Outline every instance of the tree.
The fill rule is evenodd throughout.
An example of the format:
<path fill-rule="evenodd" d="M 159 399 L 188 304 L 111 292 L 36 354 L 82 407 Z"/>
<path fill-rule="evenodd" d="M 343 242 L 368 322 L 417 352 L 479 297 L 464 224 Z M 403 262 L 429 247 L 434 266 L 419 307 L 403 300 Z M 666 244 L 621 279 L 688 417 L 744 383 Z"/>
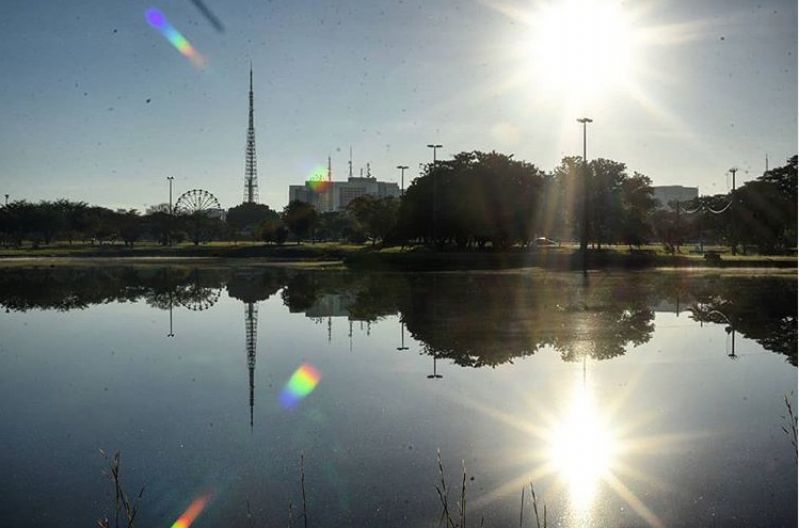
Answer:
<path fill-rule="evenodd" d="M 117 213 L 117 230 L 125 245 L 133 247 L 135 242 L 142 236 L 144 230 L 142 219 L 136 210 L 134 209 L 121 213 Z"/>
<path fill-rule="evenodd" d="M 288 237 L 288 229 L 283 224 L 280 218 L 272 218 L 264 221 L 260 227 L 260 231 L 259 231 L 261 240 L 268 242 L 273 242 L 279 245 L 283 245 L 286 241 Z"/>
<path fill-rule="evenodd" d="M 257 236 L 260 227 L 266 220 L 275 220 L 279 219 L 278 213 L 268 207 L 267 205 L 254 203 L 243 203 L 228 210 L 226 218 L 226 223 L 238 234 L 244 234 L 253 236 Z"/>
<path fill-rule="evenodd" d="M 348 240 L 352 241 L 357 240 L 363 241 L 366 237 L 361 230 L 361 227 L 349 211 L 342 211 L 328 212 L 319 214 L 315 231 L 317 239 L 324 240 Z"/>
<path fill-rule="evenodd" d="M 397 222 L 397 215 L 399 207 L 399 201 L 393 197 L 379 198 L 368 195 L 363 195 L 351 201 L 347 208 L 349 212 L 353 215 L 360 227 L 371 241 L 374 244 L 379 240 L 383 241 L 395 226 Z"/>
<path fill-rule="evenodd" d="M 222 233 L 224 225 L 219 219 L 210 217 L 208 214 L 202 211 L 197 211 L 189 215 L 180 215 L 177 217 L 180 224 L 187 230 L 190 239 L 195 245 L 199 245 L 200 242 L 209 240 Z"/>
<path fill-rule="evenodd" d="M 295 237 L 298 243 L 312 234 L 318 218 L 318 214 L 315 208 L 310 204 L 296 200 L 289 203 L 283 210 L 282 217 L 284 224 Z"/>
<path fill-rule="evenodd" d="M 589 163 L 589 230 L 588 241 L 594 241 L 598 246 L 602 243 L 610 244 L 621 239 L 624 212 L 622 187 L 627 178 L 625 163 L 600 158 L 593 160 Z"/>
<path fill-rule="evenodd" d="M 452 160 L 445 160 L 428 166 L 422 176 L 414 180 L 405 194 L 400 207 L 397 237 L 403 239 L 421 239 L 438 247 L 453 244 L 461 249 L 474 245 L 482 249 L 490 241 L 494 249 L 502 249 L 515 242 L 524 244 L 532 238 L 537 228 L 537 209 L 540 205 L 545 181 L 543 172 L 531 163 L 514 160 L 512 155 L 474 151 L 457 154 Z"/>
<path fill-rule="evenodd" d="M 644 244 L 651 232 L 647 220 L 656 204 L 653 195 L 653 189 L 649 178 L 637 172 L 632 177 L 624 179 L 621 186 L 622 209 L 621 234 L 621 241 L 631 246 Z"/>

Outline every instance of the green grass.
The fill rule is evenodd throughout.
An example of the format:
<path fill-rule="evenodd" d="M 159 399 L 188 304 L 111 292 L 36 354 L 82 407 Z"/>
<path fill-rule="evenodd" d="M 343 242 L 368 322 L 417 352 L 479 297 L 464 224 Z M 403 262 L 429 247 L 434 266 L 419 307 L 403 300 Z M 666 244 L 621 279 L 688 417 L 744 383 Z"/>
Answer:
<path fill-rule="evenodd" d="M 565 244 L 559 247 L 523 248 L 517 247 L 504 251 L 449 250 L 437 251 L 423 246 L 382 248 L 378 246 L 328 242 L 275 245 L 244 241 L 240 242 L 211 242 L 198 245 L 183 243 L 172 246 L 163 246 L 151 243 L 140 243 L 131 248 L 120 244 L 93 245 L 85 243 L 58 243 L 37 248 L 0 248 L 0 258 L 35 258 L 39 263 L 54 259 L 82 260 L 137 258 L 181 259 L 186 257 L 213 259 L 245 259 L 265 262 L 320 263 L 343 263 L 352 268 L 406 270 L 416 271 L 450 269 L 500 269 L 534 267 L 553 269 L 581 269 L 583 260 L 576 244 Z M 731 255 L 724 246 L 706 246 L 704 251 L 721 253 L 721 263 L 710 263 L 692 246 L 683 246 L 682 253 L 674 255 L 667 253 L 661 245 L 649 245 L 634 249 L 619 245 L 589 251 L 588 264 L 589 268 L 705 267 L 760 267 L 797 268 L 797 256 Z"/>

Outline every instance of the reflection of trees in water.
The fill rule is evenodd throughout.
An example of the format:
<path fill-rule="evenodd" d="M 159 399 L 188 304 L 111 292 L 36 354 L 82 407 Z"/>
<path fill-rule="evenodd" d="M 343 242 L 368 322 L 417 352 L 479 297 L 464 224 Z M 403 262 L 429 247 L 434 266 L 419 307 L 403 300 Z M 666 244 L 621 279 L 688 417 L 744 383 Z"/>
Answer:
<path fill-rule="evenodd" d="M 653 330 L 653 311 L 647 305 L 645 292 L 634 282 L 619 290 L 615 281 L 593 280 L 586 281 L 578 275 L 522 275 L 483 274 L 468 277 L 440 276 L 435 288 L 426 288 L 424 282 L 411 280 L 408 306 L 401 309 L 406 324 L 413 337 L 426 343 L 431 352 L 465 366 L 497 365 L 511 361 L 515 357 L 531 355 L 544 346 L 551 346 L 560 352 L 564 360 L 572 361 L 587 357 L 602 359 L 623 354 L 627 345 L 647 342 Z"/>
<path fill-rule="evenodd" d="M 451 273 L 417 274 L 293 270 L 274 268 L 213 268 L 169 266 L 147 267 L 7 268 L 0 273 L 0 305 L 9 310 L 24 311 L 36 308 L 62 310 L 81 309 L 94 304 L 144 300 L 151 306 L 164 310 L 177 305 L 211 308 L 224 286 L 230 296 L 249 304 L 265 300 L 280 291 L 282 300 L 291 312 L 305 312 L 311 317 L 347 316 L 350 320 L 372 322 L 397 313 L 411 336 L 423 344 L 424 352 L 466 366 L 498 365 L 533 353 L 545 346 L 554 347 L 565 361 L 613 358 L 649 340 L 653 334 L 655 310 L 690 310 L 693 320 L 721 324 L 768 349 L 785 355 L 793 365 L 797 365 L 797 286 L 794 276 L 751 277 L 647 272 L 578 274 L 533 272 L 519 273 Z"/>
<path fill-rule="evenodd" d="M 735 331 L 747 338 L 752 339 L 768 350 L 785 355 L 792 365 L 797 366 L 797 284 L 794 277 L 761 277 L 755 280 L 745 278 L 713 277 L 703 282 L 695 291 L 697 301 L 690 309 L 694 320 L 725 325 L 728 332 Z"/>

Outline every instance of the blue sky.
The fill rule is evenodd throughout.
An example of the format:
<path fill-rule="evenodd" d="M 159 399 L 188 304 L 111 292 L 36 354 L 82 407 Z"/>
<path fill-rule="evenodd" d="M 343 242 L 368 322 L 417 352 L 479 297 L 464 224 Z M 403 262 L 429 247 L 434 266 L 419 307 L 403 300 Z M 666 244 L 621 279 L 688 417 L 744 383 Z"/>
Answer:
<path fill-rule="evenodd" d="M 427 142 L 444 144 L 440 157 L 464 150 L 499 150 L 551 170 L 563 156 L 580 154 L 581 136 L 575 118 L 584 114 L 596 119 L 589 129 L 589 156 L 617 159 L 661 184 L 698 185 L 703 193 L 724 192 L 728 167 L 741 167 L 737 182 L 757 177 L 763 170 L 766 152 L 773 167 L 797 152 L 797 3 L 792 1 L 688 0 L 630 2 L 633 29 L 651 38 L 637 50 L 636 93 L 618 85 L 589 100 L 567 101 L 519 50 L 532 46 L 530 20 L 543 10 L 543 2 L 438 1 L 398 0 L 391 2 L 283 0 L 262 1 L 204 0 L 226 27 L 217 33 L 190 0 L 108 2 L 100 0 L 70 2 L 3 0 L 0 13 L 0 193 L 31 200 L 65 197 L 113 207 L 139 208 L 167 200 L 166 175 L 175 176 L 175 194 L 193 188 L 207 188 L 228 208 L 241 202 L 247 113 L 247 69 L 252 59 L 254 70 L 260 200 L 277 209 L 287 204 L 289 184 L 301 182 L 331 154 L 335 178 L 346 178 L 348 149 L 352 144 L 355 170 L 369 162 L 376 178 L 397 181 L 396 164 L 410 165 L 412 178 L 419 163 L 431 160 Z M 148 7 L 158 7 L 208 61 L 206 70 L 197 69 L 146 22 L 143 14 Z"/>

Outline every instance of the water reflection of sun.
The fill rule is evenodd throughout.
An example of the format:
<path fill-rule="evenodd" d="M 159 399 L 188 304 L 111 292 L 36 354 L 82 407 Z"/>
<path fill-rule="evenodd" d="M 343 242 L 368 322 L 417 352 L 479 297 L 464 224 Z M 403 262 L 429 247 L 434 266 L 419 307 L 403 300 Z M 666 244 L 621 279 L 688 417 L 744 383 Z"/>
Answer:
<path fill-rule="evenodd" d="M 547 451 L 547 462 L 551 470 L 560 476 L 568 491 L 573 511 L 582 516 L 588 513 L 593 503 L 599 481 L 606 479 L 614 465 L 619 443 L 608 422 L 599 413 L 591 393 L 582 385 L 574 393 L 570 407 L 564 417 L 552 425 Z"/>
<path fill-rule="evenodd" d="M 519 452 L 505 452 L 501 454 L 501 465 L 524 469 L 522 473 L 477 497 L 474 504 L 478 509 L 513 493 L 530 482 L 539 487 L 545 482 L 555 483 L 544 489 L 544 500 L 559 503 L 568 510 L 557 512 L 562 525 L 579 527 L 603 524 L 597 513 L 609 491 L 619 498 L 649 526 L 660 527 L 665 525 L 632 489 L 641 484 L 663 490 L 664 484 L 636 467 L 635 458 L 642 455 L 650 457 L 666 450 L 673 451 L 682 444 L 703 435 L 693 434 L 642 434 L 641 428 L 653 417 L 624 415 L 625 401 L 635 385 L 629 384 L 628 390 L 604 405 L 596 399 L 591 381 L 587 382 L 583 369 L 575 371 L 575 383 L 558 405 L 549 412 L 541 409 L 533 411 L 526 419 L 471 401 L 467 405 L 522 432 L 529 438 L 527 451 Z"/>

